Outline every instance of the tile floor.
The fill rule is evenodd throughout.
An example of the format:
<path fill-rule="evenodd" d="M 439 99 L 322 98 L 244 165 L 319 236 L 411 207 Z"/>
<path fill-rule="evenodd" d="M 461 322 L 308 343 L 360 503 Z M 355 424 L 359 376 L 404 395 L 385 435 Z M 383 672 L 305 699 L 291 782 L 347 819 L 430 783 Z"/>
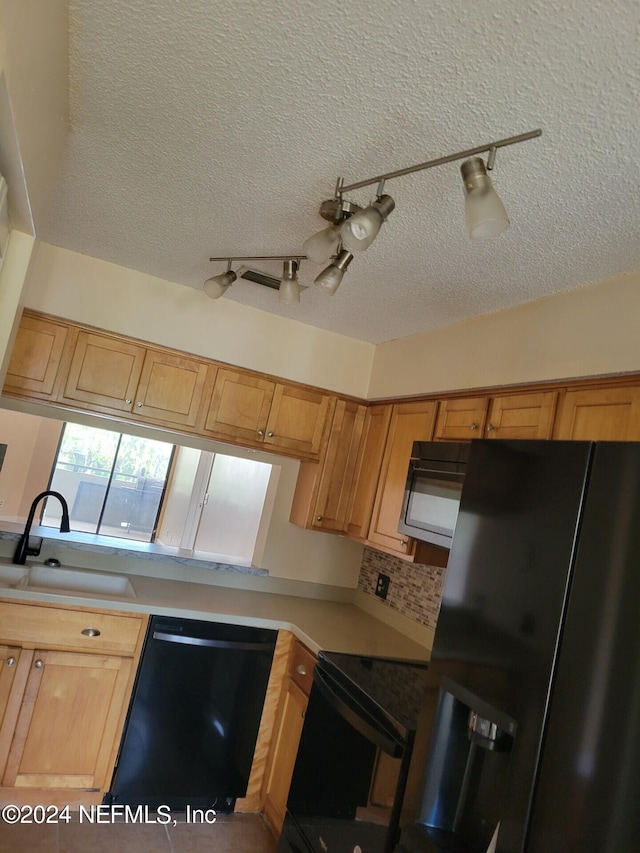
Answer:
<path fill-rule="evenodd" d="M 210 853 L 275 853 L 276 843 L 261 816 L 249 814 L 220 815 L 214 824 L 183 823 L 183 818 L 176 817 L 178 824 L 169 826 L 154 824 L 129 824 L 119 823 L 98 825 L 78 822 L 76 813 L 69 824 L 35 825 L 10 825 L 0 822 L 0 853 L 110 853 Z"/>

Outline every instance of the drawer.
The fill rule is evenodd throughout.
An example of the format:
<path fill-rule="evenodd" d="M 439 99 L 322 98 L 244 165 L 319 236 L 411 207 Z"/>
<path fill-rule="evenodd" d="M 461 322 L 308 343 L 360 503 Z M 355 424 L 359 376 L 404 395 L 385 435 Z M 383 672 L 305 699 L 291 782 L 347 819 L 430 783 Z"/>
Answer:
<path fill-rule="evenodd" d="M 316 657 L 303 645 L 296 641 L 294 645 L 289 674 L 291 678 L 303 691 L 308 696 L 310 692 L 313 680 L 313 671 L 316 661 Z"/>
<path fill-rule="evenodd" d="M 144 627 L 145 618 L 139 615 L 123 615 L 79 609 L 69 609 L 2 601 L 0 605 L 0 642 L 40 648 L 51 646 L 57 648 L 80 649 L 84 651 L 109 652 L 124 655 L 133 655 Z"/>

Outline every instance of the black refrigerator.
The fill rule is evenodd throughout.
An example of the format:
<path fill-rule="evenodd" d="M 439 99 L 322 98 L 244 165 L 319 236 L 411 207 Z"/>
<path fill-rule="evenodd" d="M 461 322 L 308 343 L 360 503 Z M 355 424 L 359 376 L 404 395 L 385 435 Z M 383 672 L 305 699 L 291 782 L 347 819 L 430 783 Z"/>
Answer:
<path fill-rule="evenodd" d="M 637 853 L 640 849 L 640 443 L 481 440 L 472 443 L 447 573 L 411 774 L 413 788 L 420 793 L 404 809 L 400 853 L 487 853 Z"/>

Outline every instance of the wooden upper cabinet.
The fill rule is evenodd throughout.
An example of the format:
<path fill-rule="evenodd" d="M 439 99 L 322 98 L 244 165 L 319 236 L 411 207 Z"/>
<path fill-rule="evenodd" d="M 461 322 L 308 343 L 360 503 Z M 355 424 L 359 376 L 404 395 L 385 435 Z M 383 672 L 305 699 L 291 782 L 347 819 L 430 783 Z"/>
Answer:
<path fill-rule="evenodd" d="M 132 414 L 143 420 L 188 429 L 195 425 L 205 386 L 208 368 L 206 362 L 173 353 L 146 347 L 126 340 L 79 330 L 72 356 L 67 379 L 60 401 L 67 404 L 81 404 L 91 410 Z"/>
<path fill-rule="evenodd" d="M 142 371 L 146 350 L 144 346 L 86 331 L 79 331 L 77 337 L 66 382 L 61 397 L 62 402 L 88 404 L 90 408 L 109 411 L 132 412 L 135 395 Z"/>
<path fill-rule="evenodd" d="M 56 380 L 69 329 L 66 324 L 32 315 L 26 311 L 22 317 L 12 352 L 4 387 L 5 392 L 16 395 L 47 399 L 54 396 Z"/>
<path fill-rule="evenodd" d="M 495 397 L 491 399 L 484 435 L 488 438 L 509 439 L 550 439 L 552 435 L 558 392 L 552 391 L 539 393 L 528 393 Z"/>
<path fill-rule="evenodd" d="M 318 390 L 286 385 L 277 383 L 268 420 L 264 443 L 272 449 L 294 452 L 299 456 L 319 457 L 327 434 L 328 420 L 335 406 L 336 397 Z"/>
<path fill-rule="evenodd" d="M 640 441 L 640 387 L 597 388 L 567 391 L 560 404 L 553 437 L 557 439 L 584 440 Z"/>
<path fill-rule="evenodd" d="M 240 443 L 262 446 L 266 449 L 277 450 L 301 457 L 319 458 L 329 421 L 335 402 L 335 397 L 318 390 L 278 383 L 255 374 L 221 368 L 217 373 L 210 405 L 204 421 L 204 431 L 214 436 L 226 437 Z"/>
<path fill-rule="evenodd" d="M 372 545 L 380 547 L 384 550 L 403 556 L 412 556 L 415 543 L 405 535 L 398 533 L 398 525 L 401 514 L 409 462 L 414 441 L 427 441 L 432 438 L 436 414 L 437 405 L 434 401 L 395 404 L 393 407 L 368 538 Z"/>
<path fill-rule="evenodd" d="M 253 443 L 263 440 L 266 433 L 267 422 L 275 389 L 275 382 L 248 373 L 222 368 L 217 372 L 210 406 L 206 415 L 204 429 L 208 432 Z"/>
<path fill-rule="evenodd" d="M 449 399 L 440 401 L 437 419 L 433 436 L 435 440 L 468 440 L 483 437 L 489 401 L 488 397 L 465 397 L 467 398 Z"/>
<path fill-rule="evenodd" d="M 341 399 L 336 404 L 323 463 L 302 462 L 298 478 L 289 521 L 304 527 L 331 532 L 345 532 L 347 525 L 347 517 L 354 485 L 356 468 L 366 413 L 366 405 Z"/>
<path fill-rule="evenodd" d="M 389 404 L 378 404 L 367 408 L 356 466 L 355 480 L 347 514 L 346 532 L 349 537 L 364 541 L 368 536 L 379 477 L 393 406 Z"/>
<path fill-rule="evenodd" d="M 207 379 L 209 368 L 205 362 L 179 355 L 149 349 L 146 354 L 139 385 L 135 397 L 135 412 L 139 417 L 182 427 L 191 427 L 195 426 Z"/>

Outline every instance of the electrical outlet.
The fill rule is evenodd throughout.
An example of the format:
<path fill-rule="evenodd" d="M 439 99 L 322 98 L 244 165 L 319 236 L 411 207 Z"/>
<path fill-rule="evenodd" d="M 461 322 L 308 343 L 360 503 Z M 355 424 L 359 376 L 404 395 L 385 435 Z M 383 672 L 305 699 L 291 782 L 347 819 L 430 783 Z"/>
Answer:
<path fill-rule="evenodd" d="M 382 573 L 378 573 L 378 577 L 375 591 L 375 595 L 383 599 L 387 598 L 390 582 L 390 577 Z"/>

